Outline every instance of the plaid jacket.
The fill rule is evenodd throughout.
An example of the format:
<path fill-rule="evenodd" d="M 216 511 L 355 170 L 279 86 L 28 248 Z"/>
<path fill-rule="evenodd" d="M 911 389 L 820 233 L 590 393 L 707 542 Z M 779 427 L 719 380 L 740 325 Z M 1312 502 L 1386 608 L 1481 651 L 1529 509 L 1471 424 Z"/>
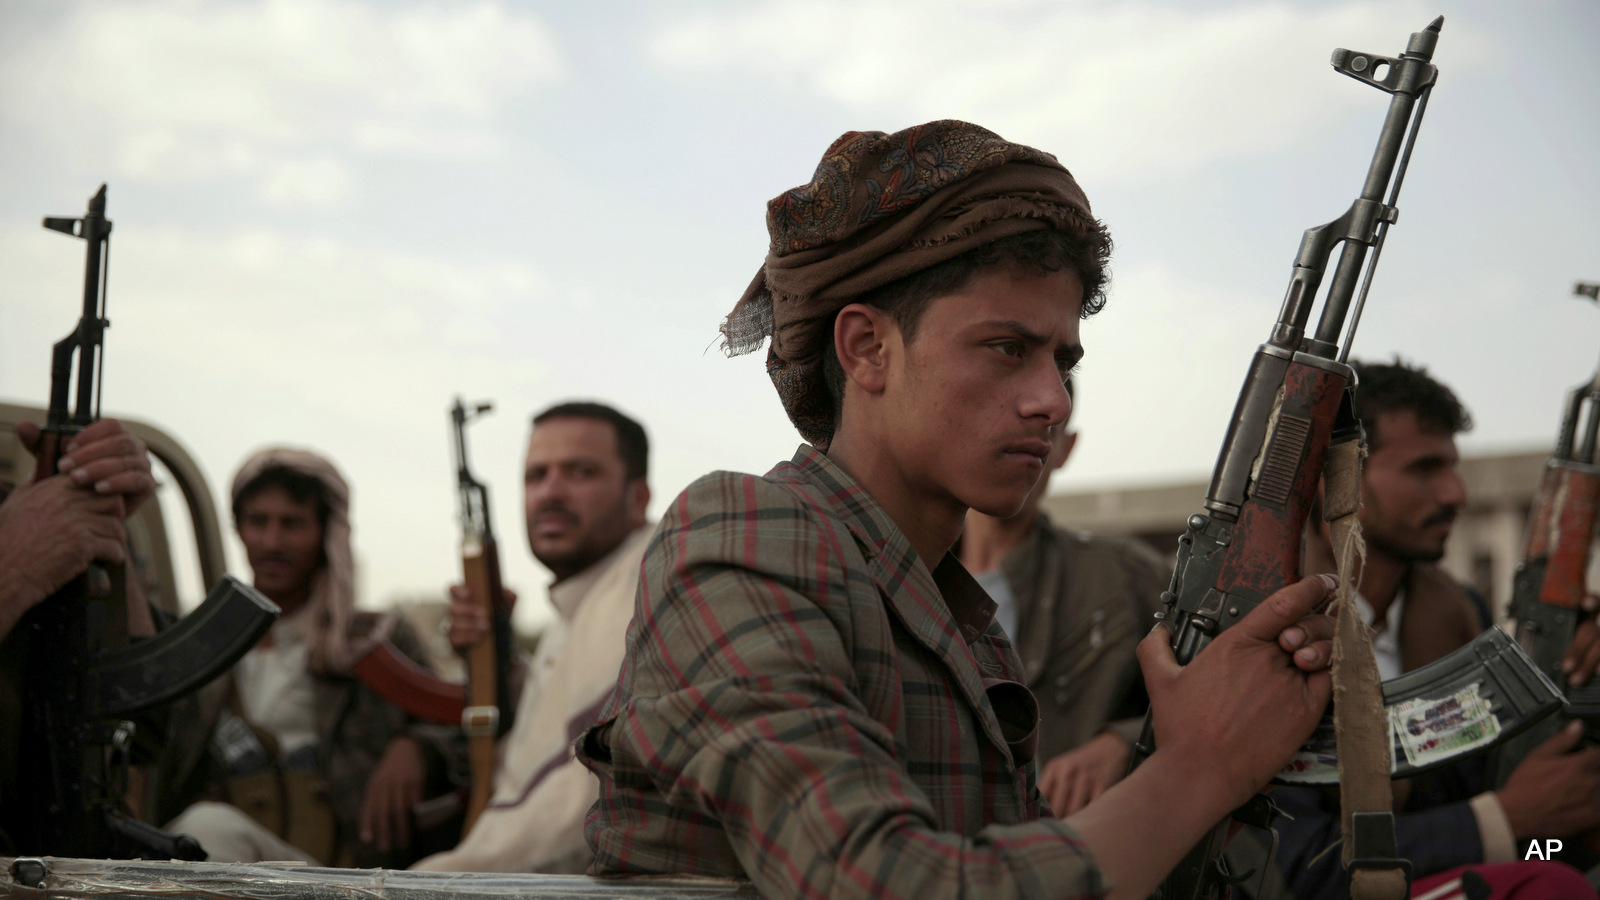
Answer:
<path fill-rule="evenodd" d="M 1039 709 L 1022 681 L 1021 662 L 993 618 L 994 605 L 951 555 L 931 574 L 900 531 L 865 491 L 820 452 L 804 448 L 764 477 L 718 472 L 698 480 L 676 499 L 648 548 L 617 692 L 579 743 L 578 755 L 601 779 L 600 797 L 587 821 L 587 836 L 597 855 L 591 874 L 683 874 L 751 878 L 765 897 L 1096 897 L 1108 889 L 1088 848 L 1050 812 L 1036 788 L 1032 761 Z"/>

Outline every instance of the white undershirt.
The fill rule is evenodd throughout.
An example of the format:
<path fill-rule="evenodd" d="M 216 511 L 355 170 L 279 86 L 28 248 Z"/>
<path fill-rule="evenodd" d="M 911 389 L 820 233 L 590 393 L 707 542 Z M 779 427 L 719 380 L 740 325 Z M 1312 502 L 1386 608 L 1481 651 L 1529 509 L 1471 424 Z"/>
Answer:
<path fill-rule="evenodd" d="M 994 616 L 1010 639 L 1015 643 L 1018 624 L 1018 613 L 1014 596 L 1001 570 L 997 568 L 989 571 L 974 574 L 974 578 L 989 596 L 998 605 Z"/>
<path fill-rule="evenodd" d="M 268 647 L 258 646 L 247 653 L 236 666 L 234 673 L 242 710 L 247 720 L 272 734 L 278 743 L 280 760 L 285 760 L 296 750 L 316 744 L 313 686 L 307 663 L 308 649 L 303 641 L 297 615 L 277 622 L 272 628 L 273 645 Z"/>
<path fill-rule="evenodd" d="M 1373 608 L 1358 592 L 1355 596 L 1358 613 L 1374 632 L 1373 650 L 1381 680 L 1387 681 L 1399 677 L 1403 672 L 1400 647 L 1400 625 L 1405 598 L 1403 585 L 1396 593 L 1386 612 L 1385 620 L 1381 623 L 1374 622 L 1375 614 Z"/>

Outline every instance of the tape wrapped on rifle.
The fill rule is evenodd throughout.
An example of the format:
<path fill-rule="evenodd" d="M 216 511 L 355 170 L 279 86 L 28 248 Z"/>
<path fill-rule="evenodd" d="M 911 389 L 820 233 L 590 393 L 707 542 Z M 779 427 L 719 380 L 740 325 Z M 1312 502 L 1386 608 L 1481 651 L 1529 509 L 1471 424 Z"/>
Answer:
<path fill-rule="evenodd" d="M 1393 778 L 1409 778 L 1476 753 L 1488 751 L 1568 706 L 1568 701 L 1554 683 L 1544 675 L 1516 642 L 1496 626 L 1447 656 L 1383 684 L 1384 702 L 1390 725 Z M 1321 725 L 1273 782 L 1280 784 L 1333 784 L 1338 782 L 1336 749 L 1332 716 L 1325 715 Z M 1600 691 L 1597 687 L 1591 700 L 1600 707 Z"/>

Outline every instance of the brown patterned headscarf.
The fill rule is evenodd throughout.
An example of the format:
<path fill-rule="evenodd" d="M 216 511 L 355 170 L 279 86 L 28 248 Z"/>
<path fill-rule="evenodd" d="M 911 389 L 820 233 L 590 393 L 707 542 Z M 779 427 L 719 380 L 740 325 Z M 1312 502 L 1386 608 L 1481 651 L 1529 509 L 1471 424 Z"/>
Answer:
<path fill-rule="evenodd" d="M 1050 154 L 1006 141 L 978 125 L 943 119 L 899 132 L 848 132 L 830 145 L 810 182 L 785 192 L 768 203 L 769 251 L 765 263 L 721 327 L 728 355 L 750 353 L 771 337 L 767 368 L 790 419 L 805 439 L 824 451 L 830 443 L 837 422 L 821 371 L 835 313 L 868 292 L 1002 238 L 1029 231 L 1055 229 L 1081 236 L 1105 236 L 1073 176 Z"/>

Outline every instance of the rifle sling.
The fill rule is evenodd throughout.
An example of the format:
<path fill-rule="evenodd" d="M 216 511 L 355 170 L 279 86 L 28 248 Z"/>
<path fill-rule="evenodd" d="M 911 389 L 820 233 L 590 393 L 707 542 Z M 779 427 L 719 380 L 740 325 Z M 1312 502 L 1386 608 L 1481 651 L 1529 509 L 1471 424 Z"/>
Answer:
<path fill-rule="evenodd" d="M 1409 894 L 1410 864 L 1398 858 L 1390 786 L 1392 743 L 1371 637 L 1355 606 L 1355 594 L 1365 549 L 1357 514 L 1360 506 L 1360 477 L 1365 448 L 1362 441 L 1353 439 L 1331 444 L 1325 474 L 1325 519 L 1330 527 L 1340 576 L 1332 664 L 1335 728 L 1338 756 L 1344 863 L 1351 875 L 1351 900 L 1402 900 Z"/>

